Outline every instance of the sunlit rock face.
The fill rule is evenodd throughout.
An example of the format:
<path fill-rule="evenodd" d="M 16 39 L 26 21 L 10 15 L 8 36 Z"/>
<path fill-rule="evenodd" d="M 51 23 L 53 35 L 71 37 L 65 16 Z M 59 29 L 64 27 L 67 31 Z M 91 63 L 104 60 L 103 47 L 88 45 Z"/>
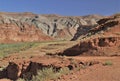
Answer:
<path fill-rule="evenodd" d="M 74 46 L 65 50 L 63 53 L 63 55 L 73 56 L 80 55 L 90 55 L 88 56 L 95 55 L 100 55 L 115 56 L 120 55 L 120 50 L 119 52 L 120 48 L 120 15 L 112 15 L 114 16 L 107 17 L 102 19 L 97 22 L 98 24 L 99 25 L 91 29 L 86 33 L 85 33 L 84 37 L 81 37 L 80 42 Z M 74 39 L 75 41 L 75 38 Z"/>
<path fill-rule="evenodd" d="M 21 41 L 37 41 L 50 40 L 54 38 L 55 39 L 64 39 L 69 40 L 73 38 L 76 33 L 79 27 L 80 29 L 81 27 L 81 33 L 84 29 L 84 33 L 85 32 L 91 28 L 91 26 L 93 26 L 97 24 L 96 22 L 100 19 L 104 17 L 103 16 L 95 15 L 81 16 L 77 17 L 69 16 L 49 15 L 43 15 L 35 14 L 27 12 L 23 13 L 7 13 L 1 12 L 0 15 L 0 42 L 11 41 L 16 41 L 14 42 Z M 84 26 L 87 26 L 87 28 L 84 28 Z"/>

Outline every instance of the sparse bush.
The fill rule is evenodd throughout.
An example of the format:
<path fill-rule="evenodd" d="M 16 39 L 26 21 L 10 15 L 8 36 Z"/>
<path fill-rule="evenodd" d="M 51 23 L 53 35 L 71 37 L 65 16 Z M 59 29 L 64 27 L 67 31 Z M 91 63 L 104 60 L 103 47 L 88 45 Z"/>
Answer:
<path fill-rule="evenodd" d="M 0 68 L 0 71 L 4 71 L 2 70 L 6 69 L 7 66 L 2 65 Z"/>
<path fill-rule="evenodd" d="M 81 68 L 79 69 L 86 69 L 87 66 L 83 65 L 79 67 Z"/>
<path fill-rule="evenodd" d="M 39 70 L 37 75 L 32 77 L 34 78 L 30 81 L 43 81 L 52 80 L 50 79 L 54 80 L 61 76 L 62 75 L 66 74 L 70 72 L 69 68 L 66 67 L 62 68 L 57 72 L 56 72 L 54 68 L 50 67 L 51 68 L 45 68 L 41 70 Z"/>
<path fill-rule="evenodd" d="M 0 67 L 0 71 L 1 71 L 5 68 Z"/>
<path fill-rule="evenodd" d="M 106 61 L 106 62 L 102 64 L 105 66 L 112 65 L 114 64 L 110 61 Z"/>
<path fill-rule="evenodd" d="M 81 67 L 76 67 L 76 71 L 80 71 L 81 69 Z"/>
<path fill-rule="evenodd" d="M 18 43 L 14 44 L 0 44 L 0 57 L 4 57 L 9 54 L 13 53 L 17 53 L 21 51 L 23 51 L 32 47 L 36 45 L 36 43 Z"/>
<path fill-rule="evenodd" d="M 69 73 L 70 71 L 68 67 L 63 67 L 65 68 L 61 68 L 59 71 L 59 72 L 61 75 L 64 74 L 65 74 L 65 75 Z"/>
<path fill-rule="evenodd" d="M 41 70 L 38 71 L 38 75 L 33 77 L 34 78 L 30 81 L 46 81 L 51 79 L 55 79 L 59 76 L 57 74 L 52 67 L 50 68 L 45 68 Z"/>

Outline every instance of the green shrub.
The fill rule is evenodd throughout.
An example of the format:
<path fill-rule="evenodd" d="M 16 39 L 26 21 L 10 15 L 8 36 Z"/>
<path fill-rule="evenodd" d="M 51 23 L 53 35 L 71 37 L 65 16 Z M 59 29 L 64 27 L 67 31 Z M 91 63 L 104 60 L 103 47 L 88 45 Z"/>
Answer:
<path fill-rule="evenodd" d="M 33 77 L 34 78 L 30 81 L 46 81 L 51 79 L 55 79 L 57 76 L 53 68 L 52 67 L 50 68 L 45 68 L 43 69 L 38 71 L 38 75 Z"/>
<path fill-rule="evenodd" d="M 36 45 L 36 43 L 17 43 L 13 44 L 0 44 L 0 57 L 4 57 L 9 54 L 13 53 L 17 53 L 21 51 L 23 51 L 32 47 Z"/>
<path fill-rule="evenodd" d="M 52 67 L 49 68 L 45 68 L 41 70 L 38 70 L 37 75 L 32 77 L 32 80 L 30 80 L 29 76 L 27 75 L 29 74 L 25 74 L 25 75 L 23 78 L 25 79 L 19 78 L 17 81 L 43 81 L 56 80 L 58 78 L 62 75 L 66 75 L 66 74 L 70 73 L 70 71 L 68 67 L 61 68 L 60 70 L 56 71 L 57 70 Z"/>
<path fill-rule="evenodd" d="M 34 78 L 30 81 L 43 81 L 52 80 L 50 79 L 54 80 L 61 76 L 62 75 L 66 74 L 70 72 L 69 68 L 66 67 L 62 68 L 57 72 L 56 72 L 54 68 L 50 67 L 51 68 L 45 68 L 41 70 L 39 70 L 37 75 L 32 77 Z"/>
<path fill-rule="evenodd" d="M 114 64 L 110 61 L 105 61 L 107 62 L 103 63 L 103 65 L 108 66 L 108 65 L 112 65 Z"/>

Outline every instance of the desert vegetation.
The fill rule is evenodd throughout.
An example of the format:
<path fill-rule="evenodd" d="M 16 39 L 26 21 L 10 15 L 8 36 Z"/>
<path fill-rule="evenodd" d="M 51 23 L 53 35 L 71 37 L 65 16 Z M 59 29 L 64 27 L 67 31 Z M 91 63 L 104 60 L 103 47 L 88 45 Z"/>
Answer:
<path fill-rule="evenodd" d="M 102 64 L 105 66 L 109 66 L 113 65 L 113 62 L 111 61 L 106 61 Z"/>
<path fill-rule="evenodd" d="M 37 75 L 32 77 L 32 80 L 29 80 L 29 77 L 26 75 L 25 74 L 24 79 L 20 78 L 16 81 L 44 81 L 55 80 L 59 78 L 61 77 L 59 76 L 65 75 L 69 73 L 70 73 L 70 72 L 69 68 L 66 67 L 62 68 L 58 71 L 57 71 L 52 67 L 48 68 L 43 68 L 42 70 L 38 70 Z"/>
<path fill-rule="evenodd" d="M 57 79 L 62 75 L 68 74 L 70 72 L 69 68 L 65 67 L 60 69 L 60 70 L 56 72 L 54 68 L 50 67 L 51 68 L 45 68 L 41 70 L 38 71 L 38 75 L 32 77 L 34 78 L 30 81 L 47 81 L 52 79 L 53 80 Z"/>
<path fill-rule="evenodd" d="M 21 43 L 7 44 L 0 44 L 0 57 L 4 57 L 9 54 L 21 52 L 19 51 L 25 51 L 27 49 L 31 48 L 36 45 L 38 44 L 36 43 L 30 42 L 32 43 L 24 42 L 26 43 Z"/>

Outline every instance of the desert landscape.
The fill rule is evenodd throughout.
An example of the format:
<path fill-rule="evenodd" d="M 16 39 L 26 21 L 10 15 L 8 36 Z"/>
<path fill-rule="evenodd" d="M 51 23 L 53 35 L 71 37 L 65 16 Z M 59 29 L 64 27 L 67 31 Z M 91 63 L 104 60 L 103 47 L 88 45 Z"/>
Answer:
<path fill-rule="evenodd" d="M 120 81 L 120 76 L 119 78 L 120 72 L 120 13 L 108 16 L 97 15 L 75 16 L 64 16 L 52 14 L 48 15 L 44 15 L 36 14 L 28 12 L 22 13 L 16 13 L 0 12 L 0 81 Z"/>

